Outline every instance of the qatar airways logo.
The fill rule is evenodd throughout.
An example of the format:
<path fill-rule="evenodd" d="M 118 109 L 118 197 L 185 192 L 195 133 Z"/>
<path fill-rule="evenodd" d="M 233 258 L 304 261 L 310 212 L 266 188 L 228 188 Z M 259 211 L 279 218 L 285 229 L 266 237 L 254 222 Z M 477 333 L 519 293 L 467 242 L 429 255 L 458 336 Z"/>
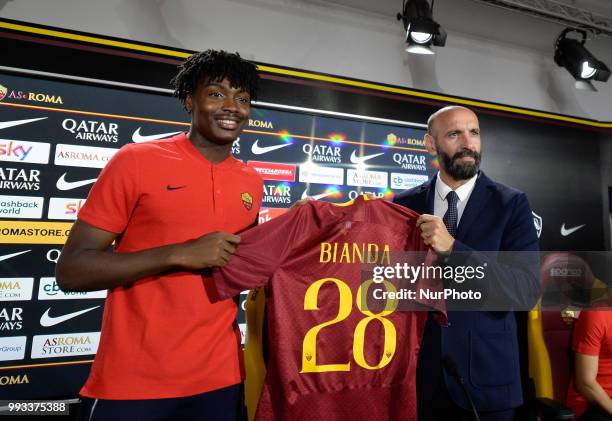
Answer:
<path fill-rule="evenodd" d="M 40 189 L 40 170 L 28 169 L 0 167 L 0 189 L 19 190 L 33 190 L 35 191 Z"/>
<path fill-rule="evenodd" d="M 314 162 L 327 163 L 333 163 L 340 164 L 342 159 L 341 154 L 341 147 L 337 146 L 319 145 L 313 145 L 309 143 L 303 144 L 302 150 L 304 154 L 308 155 L 310 161 Z"/>
<path fill-rule="evenodd" d="M 394 153 L 392 157 L 397 166 L 405 170 L 427 171 L 426 161 L 426 157 L 423 155 L 419 155 L 404 153 Z"/>
<path fill-rule="evenodd" d="M 118 124 L 101 122 L 93 120 L 86 120 L 64 119 L 62 122 L 62 128 L 74 135 L 75 139 L 80 140 L 113 143 L 118 143 Z"/>
<path fill-rule="evenodd" d="M 92 147 L 63 144 L 58 144 L 56 148 L 54 164 L 57 165 L 96 168 L 103 168 L 119 149 L 112 148 Z"/>
<path fill-rule="evenodd" d="M 262 203 L 265 204 L 274 204 L 272 205 L 283 204 L 287 205 L 291 204 L 291 186 L 283 184 L 278 185 L 274 185 L 264 184 L 263 189 L 263 194 Z"/>
<path fill-rule="evenodd" d="M 240 138 L 238 137 L 233 143 L 231 149 L 231 153 L 235 156 L 239 156 L 240 154 L 241 149 L 240 148 Z"/>

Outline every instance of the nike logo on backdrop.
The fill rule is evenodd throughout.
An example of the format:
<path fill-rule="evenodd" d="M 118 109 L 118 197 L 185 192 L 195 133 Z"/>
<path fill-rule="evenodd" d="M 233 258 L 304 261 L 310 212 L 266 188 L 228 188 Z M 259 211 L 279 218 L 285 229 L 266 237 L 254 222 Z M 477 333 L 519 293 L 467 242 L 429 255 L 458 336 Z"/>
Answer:
<path fill-rule="evenodd" d="M 263 154 L 279 149 L 286 147 L 291 145 L 291 143 L 284 143 L 282 144 L 269 146 L 261 147 L 258 144 L 259 140 L 257 139 L 253 144 L 251 149 L 253 154 L 259 155 Z"/>
<path fill-rule="evenodd" d="M 186 185 L 176 186 L 167 185 L 167 190 L 171 191 L 181 189 L 186 187 Z"/>
<path fill-rule="evenodd" d="M 10 121 L 0 122 L 0 129 L 3 129 L 16 126 L 25 124 L 37 121 L 46 119 L 48 117 L 43 117 L 41 118 L 26 119 L 20 120 L 14 120 Z"/>
<path fill-rule="evenodd" d="M 132 141 L 135 143 L 139 143 L 156 140 L 162 139 L 167 137 L 181 133 L 181 131 L 164 133 L 152 135 L 141 135 L 140 132 L 141 128 L 140 127 L 135 130 L 132 136 Z"/>
<path fill-rule="evenodd" d="M 100 307 L 101 306 L 97 306 L 71 313 L 56 317 L 49 316 L 50 307 L 45 312 L 41 317 L 40 321 L 40 325 L 44 327 L 50 327 L 59 324 Z"/>
<path fill-rule="evenodd" d="M 335 193 L 333 192 L 326 192 L 319 194 L 311 196 L 308 195 L 306 190 L 305 190 L 302 195 L 301 198 L 302 199 L 309 197 L 315 200 L 319 200 L 323 198 L 327 197 Z"/>
<path fill-rule="evenodd" d="M 361 164 L 373 158 L 384 154 L 384 151 L 383 153 L 379 153 L 368 155 L 362 156 L 360 157 L 356 156 L 356 150 L 353 150 L 352 155 L 351 153 L 350 159 L 351 163 L 356 164 Z"/>
<path fill-rule="evenodd" d="M 585 224 L 584 224 L 574 227 L 565 229 L 565 223 L 563 223 L 561 229 L 561 235 L 565 237 L 566 236 L 568 236 L 577 231 L 585 226 L 587 225 Z"/>
<path fill-rule="evenodd" d="M 94 183 L 97 179 L 97 178 L 78 181 L 73 182 L 69 182 L 65 180 L 66 173 L 64 173 L 57 181 L 56 185 L 57 189 L 63 191 L 70 190 L 90 184 Z"/>
<path fill-rule="evenodd" d="M 8 254 L 0 256 L 0 261 L 6 260 L 31 251 L 32 250 L 26 250 L 24 251 L 18 252 L 10 254 Z"/>

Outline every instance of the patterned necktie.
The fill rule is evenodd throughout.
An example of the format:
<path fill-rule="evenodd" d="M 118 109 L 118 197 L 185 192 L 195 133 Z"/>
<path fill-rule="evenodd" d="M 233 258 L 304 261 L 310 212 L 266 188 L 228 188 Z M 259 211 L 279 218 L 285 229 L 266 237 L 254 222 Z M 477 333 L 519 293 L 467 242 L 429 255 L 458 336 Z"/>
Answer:
<path fill-rule="evenodd" d="M 456 236 L 458 219 L 458 215 L 457 206 L 458 196 L 455 191 L 450 191 L 446 197 L 448 208 L 443 218 L 443 221 L 449 233 L 454 237 Z"/>

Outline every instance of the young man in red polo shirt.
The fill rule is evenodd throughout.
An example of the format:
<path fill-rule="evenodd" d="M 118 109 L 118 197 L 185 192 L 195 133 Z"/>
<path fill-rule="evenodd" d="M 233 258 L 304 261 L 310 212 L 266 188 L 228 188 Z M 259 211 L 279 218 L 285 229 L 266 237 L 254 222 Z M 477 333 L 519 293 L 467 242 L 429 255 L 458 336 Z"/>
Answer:
<path fill-rule="evenodd" d="M 106 166 L 92 189 L 64 247 L 56 271 L 58 285 L 65 291 L 109 290 L 104 312 L 100 343 L 88 380 L 82 389 L 81 420 L 152 420 L 173 419 L 196 420 L 232 420 L 237 418 L 241 402 L 242 375 L 240 337 L 235 321 L 237 308 L 233 300 L 212 302 L 209 292 L 210 279 L 202 275 L 201 269 L 224 266 L 240 241 L 236 233 L 256 223 L 262 192 L 262 181 L 254 171 L 231 156 L 231 146 L 248 120 L 251 100 L 256 96 L 258 81 L 256 67 L 236 54 L 209 50 L 192 56 L 183 64 L 173 81 L 175 92 L 191 116 L 190 131 L 168 139 L 123 146 Z M 114 251 L 108 251 L 114 241 Z"/>

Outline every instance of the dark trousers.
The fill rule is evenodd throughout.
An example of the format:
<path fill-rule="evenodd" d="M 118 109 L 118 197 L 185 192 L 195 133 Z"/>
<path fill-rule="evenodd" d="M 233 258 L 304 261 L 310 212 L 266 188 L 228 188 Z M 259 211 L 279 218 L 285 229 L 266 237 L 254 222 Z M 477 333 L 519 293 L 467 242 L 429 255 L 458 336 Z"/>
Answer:
<path fill-rule="evenodd" d="M 590 407 L 582 416 L 578 418 L 578 421 L 612 421 L 612 416 L 602 409 L 598 407 Z"/>
<path fill-rule="evenodd" d="M 110 400 L 86 398 L 82 398 L 77 419 L 79 421 L 195 421 L 213 420 L 218 421 L 234 421 L 246 419 L 246 411 L 243 405 L 243 399 L 242 384 L 232 386 L 188 397 L 161 399 L 133 400 Z"/>
<path fill-rule="evenodd" d="M 418 400 L 418 421 L 475 421 L 473 411 L 464 409 L 455 403 L 449 394 L 444 381 L 443 376 L 439 376 L 436 388 L 431 401 L 426 401 Z M 481 421 L 515 421 L 515 409 L 483 412 L 479 410 L 478 414 Z"/>

